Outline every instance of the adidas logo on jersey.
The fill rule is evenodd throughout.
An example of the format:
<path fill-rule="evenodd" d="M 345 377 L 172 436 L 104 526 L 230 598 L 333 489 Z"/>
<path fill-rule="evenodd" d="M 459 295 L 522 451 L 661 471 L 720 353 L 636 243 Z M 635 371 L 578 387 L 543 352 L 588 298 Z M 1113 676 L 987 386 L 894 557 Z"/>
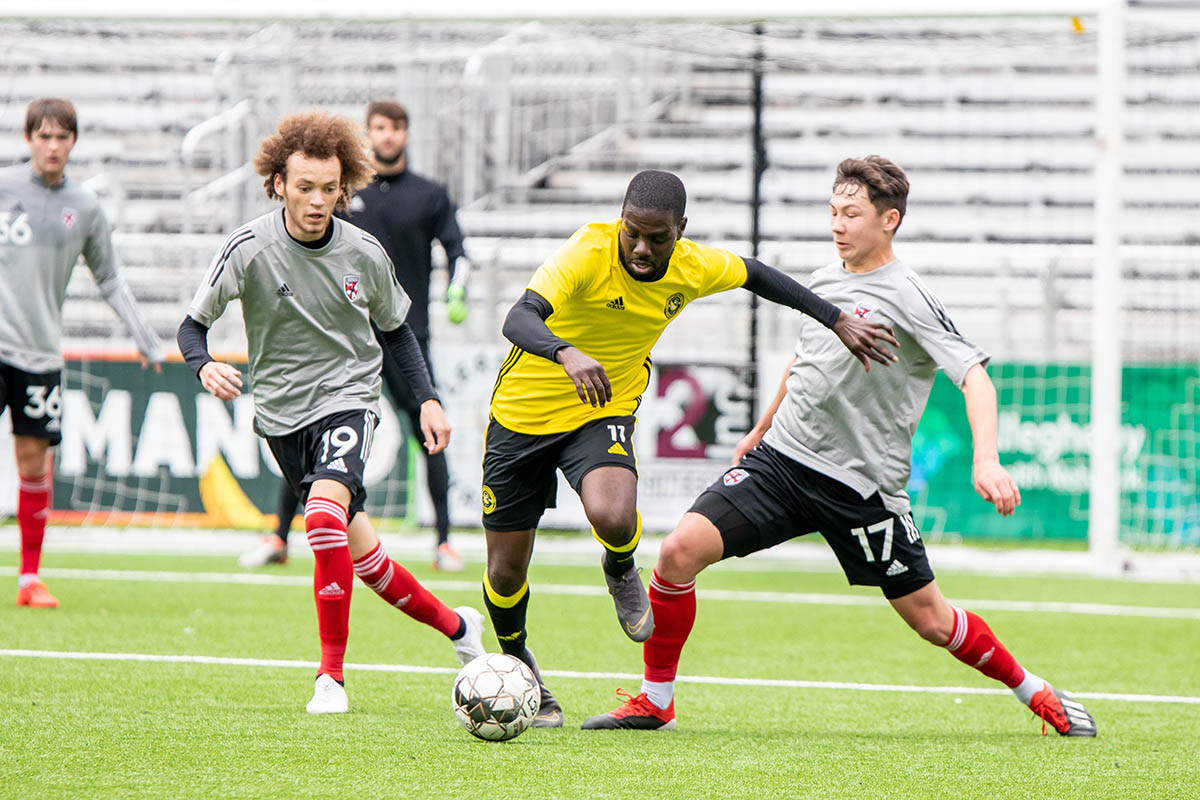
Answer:
<path fill-rule="evenodd" d="M 342 457 L 339 457 L 325 465 L 327 469 L 344 473 L 348 472 L 347 467 Z"/>
<path fill-rule="evenodd" d="M 283 297 L 290 297 L 294 296 L 292 291 L 285 282 L 280 286 L 276 292 L 278 296 Z"/>
<path fill-rule="evenodd" d="M 318 595 L 322 597 L 340 597 L 345 595 L 344 591 L 336 581 L 334 581 L 319 590 Z"/>
<path fill-rule="evenodd" d="M 889 577 L 893 577 L 908 571 L 907 566 L 897 560 L 893 560 L 891 564 L 886 571 L 886 575 Z"/>
<path fill-rule="evenodd" d="M 606 303 L 606 307 L 612 309 L 621 311 L 625 310 L 625 305 L 623 301 L 623 296 L 620 296 Z"/>
<path fill-rule="evenodd" d="M 611 454 L 619 455 L 624 456 L 628 456 L 628 452 L 624 449 L 620 443 L 615 443 L 606 451 Z"/>

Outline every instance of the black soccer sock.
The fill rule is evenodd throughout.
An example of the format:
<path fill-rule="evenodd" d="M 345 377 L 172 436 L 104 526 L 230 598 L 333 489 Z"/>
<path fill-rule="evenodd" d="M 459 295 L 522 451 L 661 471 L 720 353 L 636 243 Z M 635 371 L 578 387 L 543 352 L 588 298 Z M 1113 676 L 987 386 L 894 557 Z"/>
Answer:
<path fill-rule="evenodd" d="M 287 544 L 289 534 L 299 503 L 299 498 L 285 479 L 281 482 L 277 504 L 277 516 L 278 520 L 275 535 Z"/>
<path fill-rule="evenodd" d="M 630 541 L 622 545 L 614 546 L 602 540 L 593 528 L 593 536 L 606 548 L 602 564 L 604 572 L 611 576 L 618 577 L 624 574 L 633 566 L 635 551 L 640 541 L 642 530 L 642 521 L 640 512 L 638 512 L 635 532 Z"/>
<path fill-rule="evenodd" d="M 426 466 L 428 487 L 434 510 L 438 545 L 448 541 L 450 525 L 448 507 L 449 473 L 445 452 L 432 455 L 426 455 Z"/>
<path fill-rule="evenodd" d="M 520 658 L 524 656 L 527 634 L 525 627 L 527 610 L 529 599 L 528 581 L 512 596 L 503 596 L 493 590 L 485 572 L 483 584 L 484 588 L 484 603 L 492 623 L 492 627 L 502 651 L 507 654 Z"/>

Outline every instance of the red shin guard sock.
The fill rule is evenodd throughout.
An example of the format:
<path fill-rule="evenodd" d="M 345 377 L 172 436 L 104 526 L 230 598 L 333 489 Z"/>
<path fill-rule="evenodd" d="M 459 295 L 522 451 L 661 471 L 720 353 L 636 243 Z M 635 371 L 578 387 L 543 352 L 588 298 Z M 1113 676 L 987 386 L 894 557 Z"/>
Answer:
<path fill-rule="evenodd" d="M 970 611 L 952 607 L 955 615 L 951 639 L 945 646 L 954 657 L 989 677 L 1002 682 L 1010 689 L 1020 684 L 1024 677 L 1024 670 L 1008 650 L 997 638 L 983 619 Z"/>
<path fill-rule="evenodd" d="M 654 620 L 654 631 L 643 646 L 644 666 L 644 677 L 647 681 L 668 682 L 675 679 L 681 652 L 694 624 L 696 612 L 695 581 L 680 585 L 665 581 L 654 571 L 651 579 L 648 593 Z"/>
<path fill-rule="evenodd" d="M 353 563 L 354 572 L 362 579 L 364 583 L 390 604 L 398 608 L 411 617 L 436 629 L 448 637 L 453 636 L 459 630 L 460 620 L 458 614 L 442 602 L 420 583 L 406 568 L 389 558 L 380 542 L 372 551 Z"/>
<path fill-rule="evenodd" d="M 50 499 L 51 480 L 48 473 L 38 477 L 20 477 L 17 513 L 20 531 L 21 549 L 20 575 L 37 575 L 39 568 Z"/>
<path fill-rule="evenodd" d="M 305 520 L 307 536 L 314 555 L 314 591 L 322 656 L 319 671 L 339 681 L 343 680 L 343 665 L 348 635 L 348 625 L 353 577 L 353 571 L 347 536 L 347 511 L 337 503 L 323 498 L 312 498 L 305 505 Z"/>

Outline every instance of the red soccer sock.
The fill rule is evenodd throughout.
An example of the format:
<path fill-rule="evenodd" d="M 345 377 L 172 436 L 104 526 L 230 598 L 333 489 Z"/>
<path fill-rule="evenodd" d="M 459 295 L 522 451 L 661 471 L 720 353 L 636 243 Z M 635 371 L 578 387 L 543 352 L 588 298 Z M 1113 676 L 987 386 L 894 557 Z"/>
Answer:
<path fill-rule="evenodd" d="M 36 575 L 39 569 L 49 505 L 51 482 L 49 474 L 36 477 L 20 477 L 17 513 L 21 542 L 21 556 L 20 575 Z"/>
<path fill-rule="evenodd" d="M 954 657 L 989 677 L 1002 682 L 1011 690 L 1024 680 L 1025 671 L 1003 644 L 999 641 L 983 619 L 970 611 L 952 607 L 954 614 L 954 625 L 950 640 L 945 646 Z"/>
<path fill-rule="evenodd" d="M 388 557 L 381 542 L 372 551 L 353 563 L 354 572 L 373 590 L 386 601 L 416 620 L 431 626 L 449 637 L 458 632 L 460 619 L 457 613 L 447 606 L 427 589 L 404 567 Z"/>
<path fill-rule="evenodd" d="M 314 592 L 322 657 L 319 671 L 339 681 L 343 681 L 343 666 L 347 640 L 353 573 L 347 537 L 347 511 L 337 503 L 323 498 L 312 498 L 305 505 L 305 520 L 307 536 L 314 555 Z"/>
<path fill-rule="evenodd" d="M 644 677 L 648 682 L 669 682 L 675 680 L 681 653 L 695 621 L 696 611 L 695 580 L 684 584 L 675 584 L 665 581 L 654 571 L 648 591 L 654 622 L 653 635 L 643 644 Z"/>

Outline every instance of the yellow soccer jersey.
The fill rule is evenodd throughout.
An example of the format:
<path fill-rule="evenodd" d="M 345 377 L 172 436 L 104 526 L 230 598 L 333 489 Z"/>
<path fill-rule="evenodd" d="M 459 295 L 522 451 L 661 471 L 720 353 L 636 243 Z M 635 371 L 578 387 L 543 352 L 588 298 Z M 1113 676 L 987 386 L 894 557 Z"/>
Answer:
<path fill-rule="evenodd" d="M 596 418 L 634 414 L 650 379 L 650 351 L 665 328 L 693 299 L 743 286 L 748 276 L 744 260 L 729 251 L 708 247 L 682 237 L 676 244 L 666 274 L 656 282 L 638 282 L 620 264 L 618 240 L 619 220 L 583 226 L 533 276 L 527 287 L 548 300 L 554 311 L 545 322 L 551 332 L 603 364 L 612 388 L 612 400 L 603 407 L 583 403 L 561 365 L 513 346 L 501 368 L 491 402 L 491 416 L 506 428 L 525 434 L 549 434 L 572 430 Z"/>

